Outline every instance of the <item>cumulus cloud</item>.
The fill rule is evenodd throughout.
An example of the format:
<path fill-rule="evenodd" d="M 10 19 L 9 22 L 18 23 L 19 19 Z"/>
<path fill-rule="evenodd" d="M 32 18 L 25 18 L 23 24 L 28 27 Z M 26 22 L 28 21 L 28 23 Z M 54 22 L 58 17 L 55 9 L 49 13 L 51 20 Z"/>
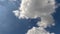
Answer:
<path fill-rule="evenodd" d="M 39 27 L 38 28 L 34 27 L 32 29 L 28 30 L 27 34 L 53 34 L 55 33 L 50 33 L 44 29 L 52 25 L 53 27 L 55 25 L 53 17 L 51 14 L 53 14 L 55 11 L 55 0 L 22 0 L 21 5 L 20 3 L 21 7 L 19 7 L 19 9 L 20 11 L 15 10 L 17 11 L 13 11 L 16 16 L 20 19 L 21 18 L 27 18 L 25 19 L 30 18 L 35 18 L 40 17 L 41 19 L 42 20 L 37 23 L 37 24 Z"/>
<path fill-rule="evenodd" d="M 53 34 L 55 33 L 51 33 L 47 32 L 44 28 L 40 27 L 39 28 L 33 27 L 33 28 L 29 30 L 27 34 Z"/>

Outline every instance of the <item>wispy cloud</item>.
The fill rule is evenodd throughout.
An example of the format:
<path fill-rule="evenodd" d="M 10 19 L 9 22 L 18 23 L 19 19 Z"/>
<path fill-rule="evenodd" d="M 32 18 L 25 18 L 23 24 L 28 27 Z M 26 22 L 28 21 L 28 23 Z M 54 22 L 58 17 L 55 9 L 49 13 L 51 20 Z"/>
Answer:
<path fill-rule="evenodd" d="M 17 11 L 13 11 L 15 14 L 19 19 L 22 18 L 28 18 L 26 19 L 31 18 L 35 18 L 40 17 L 41 19 L 42 20 L 38 22 L 37 25 L 40 27 L 36 28 L 38 27 L 33 27 L 32 29 L 28 30 L 27 34 L 53 34 L 55 33 L 50 33 L 44 29 L 52 25 L 53 27 L 55 25 L 53 17 L 51 14 L 55 12 L 55 0 L 22 0 L 22 3 L 20 5 L 22 6 L 20 7 L 19 8 L 20 11 L 15 10 Z"/>

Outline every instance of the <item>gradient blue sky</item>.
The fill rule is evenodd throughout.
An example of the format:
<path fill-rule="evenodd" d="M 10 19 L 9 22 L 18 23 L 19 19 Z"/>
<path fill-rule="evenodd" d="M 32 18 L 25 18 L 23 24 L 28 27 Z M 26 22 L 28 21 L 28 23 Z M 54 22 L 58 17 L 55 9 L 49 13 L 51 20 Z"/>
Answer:
<path fill-rule="evenodd" d="M 12 11 L 17 10 L 19 7 L 21 2 L 20 1 L 20 0 L 15 1 L 11 2 L 7 0 L 3 1 L 0 0 L 0 34 L 25 34 L 28 30 L 32 28 L 33 26 L 38 27 L 36 24 L 39 20 L 37 18 L 35 19 L 27 19 L 29 20 L 23 19 L 19 19 L 14 15 Z M 51 28 L 47 28 L 45 29 L 51 32 L 55 32 L 56 34 L 60 34 L 60 6 L 56 9 L 56 13 L 53 14 L 54 19 L 55 19 L 56 26 L 53 27 L 53 25 Z M 56 0 L 57 4 L 60 3 L 60 0 Z M 32 21 L 29 21 L 30 20 Z M 34 23 L 33 24 L 33 22 L 34 22 Z M 30 26 L 30 27 L 29 28 L 29 26 Z"/>

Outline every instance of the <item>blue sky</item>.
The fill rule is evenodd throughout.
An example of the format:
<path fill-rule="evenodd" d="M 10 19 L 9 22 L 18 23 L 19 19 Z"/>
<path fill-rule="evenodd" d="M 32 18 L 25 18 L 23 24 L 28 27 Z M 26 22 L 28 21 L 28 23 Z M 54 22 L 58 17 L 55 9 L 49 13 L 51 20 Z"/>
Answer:
<path fill-rule="evenodd" d="M 36 22 L 37 24 L 38 19 L 27 19 L 29 20 L 23 19 L 18 19 L 17 16 L 16 18 L 12 12 L 13 10 L 17 10 L 20 5 L 21 1 L 20 3 L 20 0 L 14 1 L 15 2 L 10 2 L 8 0 L 4 1 L 2 1 L 4 2 L 0 1 L 0 34 L 25 34 L 28 30 L 29 29 L 33 27 L 33 26 L 37 27 Z M 51 32 L 55 32 L 56 34 L 60 34 L 60 8 L 59 6 L 56 10 L 56 13 L 53 14 L 53 16 L 55 20 L 56 26 L 52 26 L 52 28 L 47 28 L 47 30 Z M 56 0 L 58 4 L 59 2 L 60 4 L 60 0 Z M 30 22 L 28 21 L 31 20 Z M 34 23 L 33 24 L 33 22 L 34 22 Z M 30 27 L 29 28 L 29 26 L 30 26 Z"/>

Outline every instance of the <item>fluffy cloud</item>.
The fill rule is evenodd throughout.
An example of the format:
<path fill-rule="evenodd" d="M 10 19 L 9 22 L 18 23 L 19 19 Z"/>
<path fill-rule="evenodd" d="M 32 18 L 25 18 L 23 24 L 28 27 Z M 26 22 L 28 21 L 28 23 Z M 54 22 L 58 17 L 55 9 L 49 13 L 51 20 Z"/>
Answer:
<path fill-rule="evenodd" d="M 49 26 L 53 25 L 54 27 L 55 23 L 54 25 L 54 20 L 51 14 L 55 12 L 55 1 L 53 0 L 22 0 L 22 3 L 20 5 L 22 6 L 20 7 L 19 8 L 20 11 L 16 10 L 17 11 L 13 11 L 16 16 L 20 19 L 21 18 L 35 18 L 40 17 L 41 19 L 42 20 L 38 22 L 37 25 L 41 27 L 36 28 L 36 27 L 31 28 L 33 29 L 28 30 L 27 34 L 53 34 L 55 33 L 50 33 L 43 28 L 47 28 Z"/>
<path fill-rule="evenodd" d="M 38 16 L 39 17 L 43 15 L 49 15 L 54 12 L 54 8 L 56 8 L 54 7 L 54 2 L 53 1 L 52 2 L 51 1 L 48 2 L 48 0 L 33 0 L 31 1 L 31 0 L 30 1 L 24 1 L 24 0 L 22 0 L 23 2 L 21 4 L 20 10 L 22 11 L 20 13 L 21 15 L 24 15 L 22 17 L 26 16 L 25 17 L 30 17 L 33 18 Z M 21 17 L 21 16 L 20 17 Z"/>
<path fill-rule="evenodd" d="M 47 32 L 44 28 L 40 27 L 39 28 L 33 27 L 33 28 L 29 30 L 27 34 L 53 34 L 55 33 L 51 33 Z"/>

